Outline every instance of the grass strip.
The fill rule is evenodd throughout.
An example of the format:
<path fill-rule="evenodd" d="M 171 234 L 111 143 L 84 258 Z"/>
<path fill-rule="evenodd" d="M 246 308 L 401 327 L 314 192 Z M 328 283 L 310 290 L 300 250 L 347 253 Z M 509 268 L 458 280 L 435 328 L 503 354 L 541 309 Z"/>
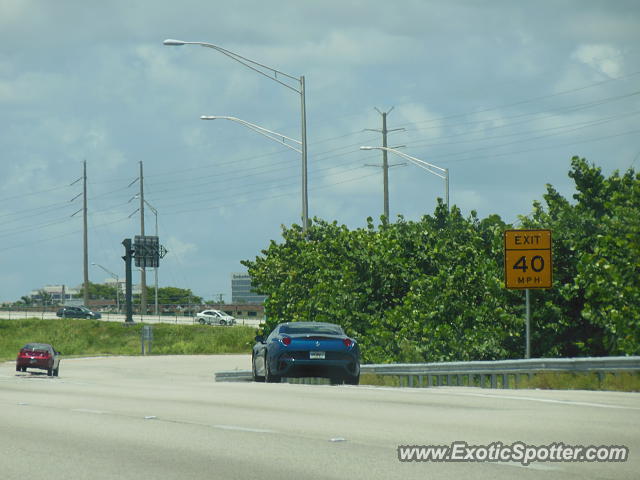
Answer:
<path fill-rule="evenodd" d="M 50 343 L 65 356 L 126 355 L 140 355 L 142 322 L 129 325 L 118 322 L 110 322 L 95 320 L 67 319 L 44 320 L 40 319 L 25 319 L 21 320 L 0 320 L 0 361 L 14 360 L 20 348 L 27 343 L 34 342 Z M 246 326 L 220 327 L 196 325 L 148 324 L 153 326 L 152 354 L 216 354 L 249 353 L 254 342 L 255 328 Z"/>

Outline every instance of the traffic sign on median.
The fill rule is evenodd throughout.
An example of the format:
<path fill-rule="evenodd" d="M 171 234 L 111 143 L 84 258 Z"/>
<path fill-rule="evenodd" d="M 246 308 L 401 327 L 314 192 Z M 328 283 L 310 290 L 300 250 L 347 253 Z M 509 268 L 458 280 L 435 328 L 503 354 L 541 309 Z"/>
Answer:
<path fill-rule="evenodd" d="M 505 283 L 507 288 L 514 289 L 541 289 L 552 288 L 552 242 L 550 230 L 506 230 L 504 234 L 505 256 L 504 260 L 505 272 Z"/>

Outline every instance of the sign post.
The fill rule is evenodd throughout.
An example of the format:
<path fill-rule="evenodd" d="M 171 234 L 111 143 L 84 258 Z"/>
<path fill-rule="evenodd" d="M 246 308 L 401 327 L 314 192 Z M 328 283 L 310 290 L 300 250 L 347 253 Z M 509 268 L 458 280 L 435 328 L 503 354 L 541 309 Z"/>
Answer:
<path fill-rule="evenodd" d="M 141 351 L 142 355 L 145 355 L 145 341 L 147 345 L 147 353 L 151 353 L 152 344 L 153 340 L 153 331 L 151 325 L 143 325 L 141 332 Z"/>
<path fill-rule="evenodd" d="M 504 234 L 505 256 L 504 260 L 505 276 L 505 287 L 511 289 L 524 289 L 526 298 L 526 343 L 525 358 L 530 358 L 530 289 L 547 289 L 552 287 L 552 242 L 550 230 L 506 230 Z"/>
<path fill-rule="evenodd" d="M 131 239 L 125 239 L 121 242 L 125 249 L 125 255 L 122 257 L 125 262 L 125 303 L 126 307 L 125 314 L 125 323 L 129 324 L 133 324 L 132 295 L 132 266 L 131 268 L 133 250 L 132 247 Z"/>

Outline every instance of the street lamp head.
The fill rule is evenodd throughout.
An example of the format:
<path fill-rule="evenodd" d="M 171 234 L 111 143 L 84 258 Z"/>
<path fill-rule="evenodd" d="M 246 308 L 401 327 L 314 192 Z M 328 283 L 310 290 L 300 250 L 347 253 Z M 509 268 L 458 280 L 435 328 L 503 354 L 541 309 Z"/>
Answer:
<path fill-rule="evenodd" d="M 363 150 L 372 150 L 375 148 L 371 146 L 361 146 L 360 149 Z"/>
<path fill-rule="evenodd" d="M 203 115 L 199 118 L 202 120 L 214 120 L 219 118 L 221 117 L 215 116 L 209 116 Z"/>
<path fill-rule="evenodd" d="M 181 46 L 186 44 L 187 42 L 179 40 L 171 39 L 167 39 L 165 40 L 164 40 L 163 44 L 167 46 Z"/>

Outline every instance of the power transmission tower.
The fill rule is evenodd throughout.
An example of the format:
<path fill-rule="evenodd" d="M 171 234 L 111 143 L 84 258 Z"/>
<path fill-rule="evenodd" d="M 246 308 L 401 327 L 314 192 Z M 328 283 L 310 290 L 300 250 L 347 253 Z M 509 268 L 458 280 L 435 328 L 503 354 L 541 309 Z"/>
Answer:
<path fill-rule="evenodd" d="M 389 190 L 388 171 L 390 167 L 388 163 L 387 151 L 382 149 L 383 161 L 382 165 L 383 173 L 383 211 L 385 219 L 385 223 L 389 221 Z M 377 112 L 382 116 L 382 129 L 364 129 L 367 131 L 373 131 L 382 133 L 383 147 L 387 149 L 387 134 L 396 131 L 404 131 L 404 128 L 390 129 L 392 130 L 387 129 L 387 116 L 394 108 L 393 106 L 389 111 L 385 112 L 380 111 L 377 107 L 374 107 Z M 404 165 L 402 164 L 397 164 L 390 166 Z"/>

